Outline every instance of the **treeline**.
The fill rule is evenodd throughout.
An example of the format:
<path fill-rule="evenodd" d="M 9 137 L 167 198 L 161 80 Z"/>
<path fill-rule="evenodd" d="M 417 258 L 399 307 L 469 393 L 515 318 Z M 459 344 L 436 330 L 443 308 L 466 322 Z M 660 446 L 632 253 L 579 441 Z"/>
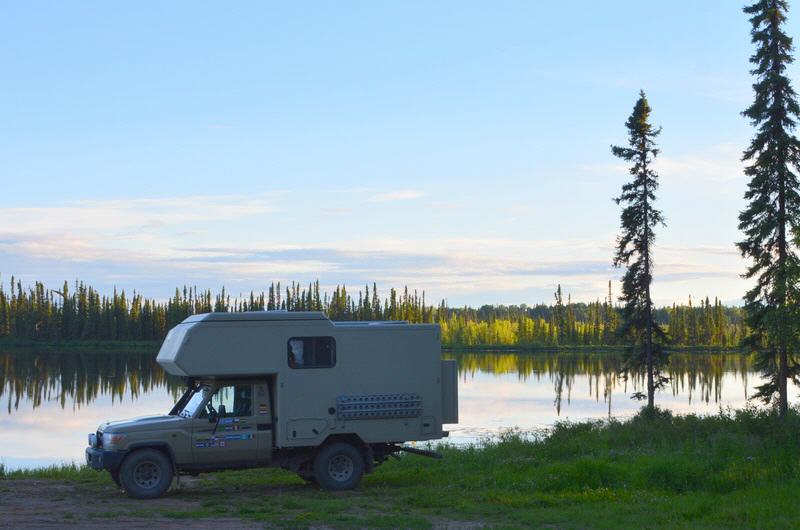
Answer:
<path fill-rule="evenodd" d="M 534 306 L 484 306 L 478 309 L 464 308 L 439 310 L 436 321 L 441 325 L 443 343 L 452 346 L 478 346 L 485 345 L 535 347 L 579 346 L 615 346 L 628 344 L 617 335 L 621 321 L 620 308 L 615 304 L 610 289 L 606 299 L 588 303 L 572 303 L 569 296 L 564 303 L 559 285 L 552 305 L 538 304 Z M 672 346 L 736 347 L 747 333 L 741 308 L 724 306 L 717 298 L 712 302 L 706 297 L 697 307 L 690 297 L 687 304 L 659 308 L 654 311 L 654 318 L 670 332 L 674 331 Z"/>
<path fill-rule="evenodd" d="M 564 299 L 559 285 L 552 304 L 468 307 L 452 308 L 443 301 L 436 305 L 427 303 L 424 292 L 390 289 L 387 296 L 381 296 L 375 284 L 354 293 L 339 285 L 330 293 L 322 291 L 318 281 L 305 285 L 295 282 L 288 286 L 274 283 L 264 292 L 234 297 L 223 288 L 219 293 L 190 287 L 178 288 L 170 299 L 162 301 L 115 289 L 111 295 L 101 295 L 95 288 L 78 281 L 71 287 L 66 281 L 60 290 L 48 289 L 41 281 L 24 288 L 21 281 L 12 278 L 9 288 L 0 284 L 0 337 L 53 340 L 161 340 L 170 328 L 195 313 L 273 310 L 302 311 L 325 311 L 332 320 L 404 320 L 416 323 L 438 323 L 441 327 L 443 344 L 449 346 L 496 346 L 551 347 L 569 345 L 601 346 L 622 344 L 616 336 L 621 316 L 610 289 L 607 298 L 589 303 L 573 303 L 569 295 Z M 737 345 L 747 331 L 739 308 L 725 306 L 716 299 L 713 303 L 707 298 L 696 307 L 690 298 L 687 304 L 657 309 L 655 318 L 668 329 L 676 346 L 699 346 L 728 347 Z"/>

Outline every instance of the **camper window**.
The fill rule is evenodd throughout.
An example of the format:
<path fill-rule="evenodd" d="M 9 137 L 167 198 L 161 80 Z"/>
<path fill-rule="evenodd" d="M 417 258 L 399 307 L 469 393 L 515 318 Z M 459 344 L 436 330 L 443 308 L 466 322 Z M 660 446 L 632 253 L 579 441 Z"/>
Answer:
<path fill-rule="evenodd" d="M 288 340 L 288 363 L 291 368 L 327 368 L 335 365 L 336 349 L 335 341 L 333 337 L 299 337 Z"/>

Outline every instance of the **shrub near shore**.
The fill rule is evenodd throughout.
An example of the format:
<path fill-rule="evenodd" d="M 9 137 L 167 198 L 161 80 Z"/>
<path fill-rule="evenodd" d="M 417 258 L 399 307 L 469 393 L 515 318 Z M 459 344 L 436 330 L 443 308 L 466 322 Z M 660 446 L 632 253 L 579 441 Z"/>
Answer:
<path fill-rule="evenodd" d="M 566 528 L 717 527 L 787 528 L 800 522 L 800 478 L 800 416 L 795 409 L 783 423 L 766 410 L 748 409 L 705 417 L 676 415 L 658 410 L 649 415 L 643 412 L 630 420 L 556 424 L 547 434 L 505 433 L 494 439 L 472 447 L 441 447 L 445 459 L 436 462 L 410 455 L 385 463 L 355 491 L 332 494 L 304 484 L 286 471 L 263 469 L 205 475 L 198 483 L 171 494 L 201 502 L 198 511 L 161 514 L 166 516 L 199 518 L 222 515 L 281 523 L 325 524 L 337 527 L 364 526 L 426 526 L 444 520 L 488 522 L 491 526 L 519 527 L 544 523 Z M 45 469 L 0 472 L 4 479 L 34 478 L 84 482 L 87 491 L 112 488 L 107 476 L 77 465 Z"/>

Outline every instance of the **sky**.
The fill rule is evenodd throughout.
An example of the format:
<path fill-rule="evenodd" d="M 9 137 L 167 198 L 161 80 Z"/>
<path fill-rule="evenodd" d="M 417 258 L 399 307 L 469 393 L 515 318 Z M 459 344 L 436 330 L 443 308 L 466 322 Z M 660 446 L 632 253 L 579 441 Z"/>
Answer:
<path fill-rule="evenodd" d="M 622 0 L 609 2 L 405 2 L 146 2 L 4 3 L 0 11 L 0 278 L 54 284 L 81 279 L 108 293 L 115 287 L 163 300 L 183 284 L 242 293 L 293 280 L 356 288 L 375 281 L 384 296 L 392 286 L 424 290 L 429 301 L 444 299 L 451 305 L 551 303 L 557 283 L 578 302 L 605 297 L 609 280 L 618 295 L 621 272 L 611 267 L 620 209 L 612 200 L 630 175 L 608 146 L 626 142 L 625 123 L 642 88 L 648 93 L 654 124 L 661 125 L 658 204 L 667 219 L 655 246 L 654 302 L 662 305 L 707 296 L 738 304 L 749 283 L 739 277 L 746 265 L 734 246 L 746 182 L 739 157 L 754 131 L 740 113 L 752 100 L 749 25 L 739 3 L 728 0 L 648 2 Z M 790 13 L 787 32 L 797 36 L 799 14 Z"/>

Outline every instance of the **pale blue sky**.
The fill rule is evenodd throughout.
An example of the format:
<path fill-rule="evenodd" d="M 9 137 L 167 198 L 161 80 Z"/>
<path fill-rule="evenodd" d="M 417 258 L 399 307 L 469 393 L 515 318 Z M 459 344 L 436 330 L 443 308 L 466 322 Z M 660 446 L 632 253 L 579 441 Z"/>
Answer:
<path fill-rule="evenodd" d="M 408 284 L 455 304 L 548 302 L 558 281 L 580 301 L 604 296 L 606 281 L 620 277 L 610 266 L 619 209 L 611 200 L 627 176 L 608 146 L 625 140 L 624 124 L 641 87 L 649 93 L 655 123 L 663 125 L 660 204 L 668 220 L 656 250 L 655 299 L 661 303 L 706 295 L 736 302 L 747 285 L 736 276 L 745 267 L 735 250 L 737 214 L 745 184 L 738 158 L 753 131 L 739 113 L 751 99 L 749 24 L 736 1 L 631 1 L 554 3 L 534 2 L 437 2 L 201 3 L 5 3 L 0 9 L 0 190 L 0 272 L 33 282 L 81 278 L 106 290 L 114 285 L 162 298 L 177 284 L 259 291 L 271 280 L 313 280 L 358 286 L 375 281 L 384 288 Z M 786 29 L 797 35 L 794 12 Z"/>

